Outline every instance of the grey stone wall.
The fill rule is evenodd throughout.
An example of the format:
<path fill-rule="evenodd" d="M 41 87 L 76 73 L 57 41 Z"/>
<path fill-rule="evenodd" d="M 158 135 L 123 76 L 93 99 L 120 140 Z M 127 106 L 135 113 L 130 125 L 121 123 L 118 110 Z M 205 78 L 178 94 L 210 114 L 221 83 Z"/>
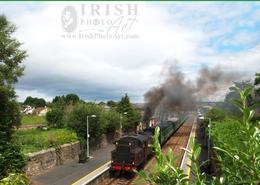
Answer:
<path fill-rule="evenodd" d="M 27 175 L 31 176 L 40 174 L 43 171 L 51 168 L 57 165 L 61 165 L 62 164 L 67 160 L 69 160 L 77 158 L 80 151 L 80 146 L 79 142 L 75 142 L 73 143 L 65 144 L 60 146 L 56 148 L 52 148 L 33 153 L 30 153 L 27 155 L 28 159 L 27 166 L 26 164 L 25 170 Z"/>
<path fill-rule="evenodd" d="M 61 145 L 60 147 L 47 149 L 48 150 L 43 150 L 38 152 L 32 153 L 27 154 L 28 161 L 26 166 L 25 169 L 27 175 L 32 176 L 37 175 L 41 173 L 45 170 L 47 170 L 54 167 L 54 166 L 61 165 L 65 162 L 69 160 L 78 159 L 78 155 L 80 152 L 80 144 L 77 140 L 77 142 Z M 114 140 L 112 139 L 108 139 L 106 135 L 102 135 L 101 139 L 96 141 L 95 143 L 91 143 L 90 148 L 90 153 L 94 152 L 94 151 L 107 146 L 109 142 Z"/>

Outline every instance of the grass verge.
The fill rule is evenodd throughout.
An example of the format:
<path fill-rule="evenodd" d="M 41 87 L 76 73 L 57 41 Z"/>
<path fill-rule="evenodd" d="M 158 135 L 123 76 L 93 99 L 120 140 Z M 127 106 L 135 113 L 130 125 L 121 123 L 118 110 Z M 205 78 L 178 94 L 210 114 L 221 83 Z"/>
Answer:
<path fill-rule="evenodd" d="M 27 115 L 23 115 L 25 116 L 22 116 L 22 121 L 21 119 L 22 125 L 28 125 L 43 124 L 47 124 L 47 122 L 45 118 L 45 116 L 28 115 Z"/>
<path fill-rule="evenodd" d="M 14 134 L 15 138 L 15 141 L 21 145 L 22 151 L 22 152 L 26 154 L 27 153 L 35 152 L 52 147 L 53 147 L 67 143 L 73 142 L 78 140 L 76 133 L 70 130 L 66 129 L 55 129 L 53 128 L 47 131 L 43 131 L 38 129 L 23 130 L 19 130 Z"/>

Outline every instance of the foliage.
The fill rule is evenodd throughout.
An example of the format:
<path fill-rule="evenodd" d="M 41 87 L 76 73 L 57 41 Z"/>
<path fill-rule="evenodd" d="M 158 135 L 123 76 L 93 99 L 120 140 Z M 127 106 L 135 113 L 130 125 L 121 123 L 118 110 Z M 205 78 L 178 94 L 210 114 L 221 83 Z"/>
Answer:
<path fill-rule="evenodd" d="M 16 27 L 8 21 L 4 15 L 1 15 L 0 18 L 0 178 L 6 176 L 9 172 L 13 172 L 20 171 L 24 163 L 23 157 L 20 152 L 19 147 L 15 145 L 12 141 L 12 136 L 14 127 L 20 125 L 20 115 L 19 108 L 18 104 L 15 99 L 14 83 L 16 83 L 21 75 L 24 69 L 21 65 L 22 61 L 26 58 L 26 51 L 20 49 L 21 43 L 17 40 L 11 35 L 16 31 Z"/>
<path fill-rule="evenodd" d="M 175 162 L 175 158 L 171 148 L 166 155 L 163 154 L 160 146 L 159 139 L 159 127 L 157 127 L 155 131 L 154 139 L 154 143 L 151 147 L 155 148 L 154 149 L 156 162 L 154 171 L 143 172 L 143 170 L 139 171 L 135 171 L 138 175 L 142 177 L 145 181 L 151 184 L 166 185 L 184 185 L 189 184 L 189 180 L 187 175 L 183 171 L 183 170 L 176 166 L 174 162 Z M 196 185 L 217 184 L 216 179 L 210 180 L 207 181 L 206 175 L 205 173 L 201 173 L 200 168 L 203 164 L 199 164 L 198 160 L 201 152 L 201 147 L 192 140 L 190 140 L 191 144 L 192 151 L 185 149 L 188 154 L 189 159 L 192 161 L 192 166 L 190 166 L 193 176 L 193 182 L 192 184 Z"/>
<path fill-rule="evenodd" d="M 70 130 L 66 129 L 51 129 L 47 131 L 45 131 L 37 129 L 31 129 L 27 130 L 20 130 L 15 133 L 15 140 L 19 145 L 20 143 L 23 153 L 35 152 L 52 147 L 53 147 L 67 143 L 73 142 L 78 140 L 76 133 Z"/>
<path fill-rule="evenodd" d="M 146 174 L 143 170 L 135 172 L 140 176 L 147 182 L 153 184 L 167 185 L 184 184 L 188 182 L 187 176 L 186 176 L 180 168 L 175 166 L 174 163 L 175 159 L 172 150 L 170 149 L 166 155 L 163 155 L 159 141 L 159 127 L 156 127 L 154 138 L 154 143 L 152 147 L 154 148 L 156 162 L 155 167 L 155 171 L 151 172 L 152 171 L 148 171 Z"/>
<path fill-rule="evenodd" d="M 79 102 L 80 99 L 78 95 L 71 93 L 72 94 L 67 94 L 65 98 L 65 101 L 67 104 L 72 103 L 73 104 Z"/>
<path fill-rule="evenodd" d="M 29 181 L 25 174 L 21 173 L 10 173 L 8 176 L 0 180 L 0 185 L 25 185 L 29 184 Z"/>
<path fill-rule="evenodd" d="M 16 126 L 16 127 L 20 125 L 20 120 L 19 107 L 14 97 L 15 95 L 13 90 L 2 86 L 0 86 L 0 139 L 3 140 L 3 139 L 6 140 L 10 141 L 11 139 L 11 134 L 12 136 L 14 126 Z"/>
<path fill-rule="evenodd" d="M 66 104 L 74 104 L 80 101 L 80 99 L 78 95 L 71 93 L 69 95 L 68 93 L 65 97 L 64 95 L 60 96 L 55 96 L 55 97 L 52 102 L 52 103 L 57 104 L 63 105 Z"/>
<path fill-rule="evenodd" d="M 200 167 L 198 160 L 201 150 L 200 146 L 193 144 L 193 152 L 187 150 L 192 163 L 191 169 L 194 176 L 193 184 L 199 185 L 214 184 L 227 184 L 231 185 L 244 184 L 256 185 L 260 184 L 260 122 L 258 127 L 250 122 L 255 112 L 248 106 L 248 97 L 254 87 L 246 87 L 242 89 L 236 86 L 232 89 L 237 91 L 241 99 L 234 101 L 243 115 L 242 122 L 236 120 L 228 119 L 223 120 L 213 123 L 212 134 L 215 147 L 214 147 L 219 166 L 221 170 L 221 173 L 219 177 L 212 176 L 207 178 L 205 174 L 200 172 Z M 154 148 L 156 160 L 155 172 L 150 172 L 146 173 L 143 171 L 137 172 L 143 179 L 151 184 L 169 185 L 180 184 L 188 184 L 187 177 L 178 167 L 174 167 L 173 162 L 173 154 L 170 150 L 167 155 L 163 155 L 158 140 L 159 130 L 157 127 L 154 138 Z"/>
<path fill-rule="evenodd" d="M 3 86 L 12 87 L 14 83 L 18 81 L 18 78 L 22 75 L 24 68 L 20 65 L 22 61 L 27 57 L 26 52 L 25 50 L 21 50 L 20 48 L 22 44 L 11 35 L 16 31 L 16 26 L 9 22 L 4 15 L 0 15 L 0 86 Z"/>
<path fill-rule="evenodd" d="M 245 133 L 241 132 L 243 126 L 241 124 L 238 120 L 230 119 L 225 119 L 225 120 L 214 122 L 212 124 L 211 134 L 214 141 L 214 145 L 218 146 L 222 145 L 222 147 L 229 147 L 229 145 L 235 147 L 239 150 L 246 150 L 244 143 L 246 138 Z M 228 146 L 225 145 L 228 143 Z"/>
<path fill-rule="evenodd" d="M 243 114 L 242 121 L 239 126 L 233 125 L 235 127 L 226 127 L 230 130 L 233 130 L 231 134 L 235 134 L 239 137 L 231 140 L 228 139 L 234 136 L 227 136 L 227 132 L 224 136 L 220 137 L 222 134 L 216 135 L 215 133 L 215 138 L 214 142 L 217 145 L 213 148 L 216 150 L 217 156 L 221 170 L 224 185 L 225 184 L 260 184 L 260 131 L 259 126 L 256 126 L 250 122 L 254 115 L 254 111 L 249 107 L 248 108 L 247 98 L 252 91 L 253 87 L 247 87 L 242 90 L 239 87 L 235 86 L 232 89 L 237 91 L 240 97 L 240 99 L 234 101 L 234 102 L 242 113 Z M 227 137 L 226 141 L 222 141 L 223 137 Z M 239 128 L 240 126 L 239 130 L 234 130 Z"/>
<path fill-rule="evenodd" d="M 22 118 L 21 122 L 23 126 L 24 125 L 28 125 L 39 124 L 46 124 L 46 120 L 45 116 L 28 115 L 27 115 L 23 115 Z"/>
<path fill-rule="evenodd" d="M 63 104 L 67 101 L 64 100 L 66 99 L 64 95 L 62 96 L 55 96 L 55 97 L 52 101 L 52 103 L 56 104 L 59 103 Z"/>
<path fill-rule="evenodd" d="M 120 114 L 117 112 L 113 110 L 108 110 L 110 111 L 104 111 L 102 115 L 102 122 L 105 123 L 105 131 L 107 134 L 110 133 L 115 133 L 118 128 L 119 130 L 120 126 Z"/>
<path fill-rule="evenodd" d="M 113 101 L 114 100 L 111 100 L 107 101 L 107 106 L 111 107 L 112 108 L 118 107 L 117 106 L 117 102 Z"/>
<path fill-rule="evenodd" d="M 23 104 L 25 105 L 29 105 L 33 107 L 42 107 L 46 106 L 46 101 L 42 98 L 38 98 L 36 97 L 34 98 L 30 96 L 28 96 L 24 102 Z"/>
<path fill-rule="evenodd" d="M 141 114 L 139 110 L 134 109 L 130 102 L 130 99 L 127 94 L 125 96 L 120 99 L 122 100 L 118 103 L 117 110 L 118 112 L 122 114 L 125 118 L 123 122 L 123 128 L 126 132 L 127 131 L 130 129 L 135 129 L 135 128 L 139 123 L 141 118 Z"/>
<path fill-rule="evenodd" d="M 63 118 L 64 114 L 63 108 L 55 106 L 57 107 L 53 107 L 50 111 L 48 111 L 46 115 L 46 119 L 48 123 L 48 125 L 54 127 L 61 128 L 64 126 L 64 122 Z"/>
<path fill-rule="evenodd" d="M 213 108 L 208 112 L 206 113 L 205 117 L 206 117 L 211 119 L 211 121 L 217 121 L 224 120 L 226 116 L 224 111 L 221 110 L 217 108 Z"/>
<path fill-rule="evenodd" d="M 0 180 L 3 176 L 4 177 L 9 173 L 16 172 L 20 172 L 23 167 L 24 167 L 25 163 L 25 159 L 24 155 L 21 154 L 20 150 L 20 146 L 16 144 L 12 141 L 6 141 L 0 140 Z"/>
<path fill-rule="evenodd" d="M 87 117 L 89 122 L 89 127 L 90 141 L 93 141 L 97 139 L 102 135 L 104 128 L 104 123 L 102 123 L 101 115 L 103 112 L 103 108 L 93 103 L 80 103 L 76 105 L 75 106 L 72 111 L 68 118 L 68 126 L 76 131 L 77 134 L 80 139 L 87 140 Z M 96 115 L 96 117 L 92 119 L 91 115 Z"/>

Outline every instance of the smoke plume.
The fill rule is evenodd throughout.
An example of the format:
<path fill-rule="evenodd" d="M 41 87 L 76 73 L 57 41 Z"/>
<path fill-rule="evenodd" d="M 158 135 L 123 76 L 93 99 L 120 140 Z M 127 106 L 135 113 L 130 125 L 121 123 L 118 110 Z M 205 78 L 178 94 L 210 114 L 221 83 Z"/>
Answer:
<path fill-rule="evenodd" d="M 146 107 L 144 118 L 145 123 L 154 115 L 158 117 L 163 116 L 162 114 L 169 114 L 173 112 L 178 112 L 192 110 L 195 108 L 195 105 L 198 100 L 205 99 L 212 97 L 220 90 L 229 86 L 233 80 L 237 77 L 237 74 L 229 72 L 224 71 L 220 66 L 215 67 L 211 69 L 207 68 L 202 68 L 198 73 L 196 79 L 190 80 L 180 71 L 176 65 L 172 65 L 170 66 L 166 66 L 163 71 L 163 75 L 165 76 L 165 81 L 157 87 L 155 87 L 146 92 L 144 96 Z"/>

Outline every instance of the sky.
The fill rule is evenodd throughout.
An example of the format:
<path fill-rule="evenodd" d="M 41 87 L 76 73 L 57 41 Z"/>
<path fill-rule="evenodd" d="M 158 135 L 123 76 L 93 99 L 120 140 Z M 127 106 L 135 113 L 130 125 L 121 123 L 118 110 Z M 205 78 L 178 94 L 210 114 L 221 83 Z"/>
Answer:
<path fill-rule="evenodd" d="M 14 36 L 23 44 L 22 48 L 27 50 L 28 56 L 23 63 L 25 67 L 24 74 L 16 85 L 18 100 L 22 101 L 28 96 L 44 98 L 49 101 L 57 95 L 76 93 L 84 100 L 93 101 L 119 100 L 126 92 L 133 102 L 143 102 L 143 96 L 149 89 L 162 83 L 164 78 L 162 72 L 168 63 L 178 63 L 178 67 L 192 81 L 200 68 L 219 66 L 228 71 L 237 71 L 239 75 L 243 74 L 243 79 L 253 79 L 254 73 L 260 70 L 260 2 L 105 2 L 99 3 L 93 2 L 0 2 L 0 14 L 5 14 L 9 20 L 17 26 L 17 30 Z M 91 34 L 121 35 L 122 38 L 91 37 Z M 226 89 L 216 95 L 216 101 L 224 97 Z M 70 24 L 67 14 L 69 12 L 75 24 Z M 80 34 L 86 36 L 80 38 Z M 70 28 L 65 24 L 69 23 Z"/>

